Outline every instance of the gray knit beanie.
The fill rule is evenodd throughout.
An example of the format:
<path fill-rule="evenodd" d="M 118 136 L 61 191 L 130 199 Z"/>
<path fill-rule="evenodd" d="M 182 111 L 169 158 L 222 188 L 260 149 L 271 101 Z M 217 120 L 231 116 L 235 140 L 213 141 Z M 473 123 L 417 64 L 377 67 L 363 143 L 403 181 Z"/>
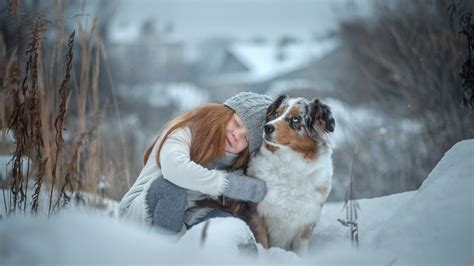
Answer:
<path fill-rule="evenodd" d="M 248 131 L 249 143 L 249 152 L 252 154 L 259 149 L 262 143 L 263 129 L 266 118 L 266 113 L 268 106 L 272 103 L 272 99 L 268 96 L 251 92 L 241 92 L 225 101 L 223 104 L 229 107 L 235 111 L 243 121 Z"/>

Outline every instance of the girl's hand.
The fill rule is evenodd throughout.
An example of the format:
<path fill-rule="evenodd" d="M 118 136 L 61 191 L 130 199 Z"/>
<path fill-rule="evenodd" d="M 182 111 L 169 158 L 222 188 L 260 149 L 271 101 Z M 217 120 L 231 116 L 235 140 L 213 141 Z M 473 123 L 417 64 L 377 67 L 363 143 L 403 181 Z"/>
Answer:
<path fill-rule="evenodd" d="M 227 173 L 226 177 L 228 184 L 223 194 L 225 196 L 235 199 L 249 201 L 257 203 L 262 201 L 265 196 L 267 191 L 266 187 L 265 182 L 259 179 L 238 174 L 234 172 L 229 172 L 231 173 Z"/>

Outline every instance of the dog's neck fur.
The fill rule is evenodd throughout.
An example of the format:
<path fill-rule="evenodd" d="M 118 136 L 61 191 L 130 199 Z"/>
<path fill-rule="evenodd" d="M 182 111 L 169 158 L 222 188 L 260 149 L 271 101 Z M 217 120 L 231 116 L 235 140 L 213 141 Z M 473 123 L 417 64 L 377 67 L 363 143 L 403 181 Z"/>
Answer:
<path fill-rule="evenodd" d="M 317 149 L 317 155 L 314 160 L 308 160 L 304 159 L 302 154 L 296 152 L 287 147 L 280 147 L 270 150 L 267 146 L 268 144 L 264 143 L 260 149 L 252 159 L 249 168 L 249 174 L 252 175 L 251 172 L 259 169 L 262 170 L 261 167 L 265 166 L 266 170 L 274 170 L 278 169 L 279 175 L 283 174 L 282 171 L 289 171 L 284 175 L 311 179 L 315 181 L 327 181 L 325 180 L 317 180 L 322 176 L 317 173 L 327 169 L 328 163 L 332 168 L 331 154 L 332 156 L 332 147 L 326 143 L 319 143 Z M 253 167 L 254 164 L 258 164 L 258 167 Z M 259 176 L 259 178 L 266 179 L 262 176 Z"/>
<path fill-rule="evenodd" d="M 281 168 L 281 162 L 291 166 L 290 168 L 295 171 L 300 172 L 303 170 L 310 170 L 310 172 L 317 167 L 317 161 L 323 157 L 327 156 L 331 156 L 332 152 L 332 148 L 324 143 L 319 143 L 317 147 L 315 147 L 316 156 L 314 160 L 305 159 L 303 155 L 294 151 L 286 146 L 276 147 L 274 150 L 273 147 L 269 149 L 267 145 L 271 144 L 264 143 L 258 153 L 260 153 L 265 157 L 272 158 L 268 160 L 276 164 L 277 162 Z M 277 157 L 273 159 L 272 157 Z"/>

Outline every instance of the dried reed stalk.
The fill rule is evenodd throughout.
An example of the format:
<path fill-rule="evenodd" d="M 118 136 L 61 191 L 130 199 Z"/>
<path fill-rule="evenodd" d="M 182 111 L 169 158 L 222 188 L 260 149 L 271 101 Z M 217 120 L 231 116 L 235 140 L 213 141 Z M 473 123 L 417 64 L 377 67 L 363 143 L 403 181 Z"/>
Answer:
<path fill-rule="evenodd" d="M 52 48 L 41 48 L 41 36 L 47 22 L 43 19 L 23 12 L 18 6 L 18 1 L 12 1 L 9 7 L 16 16 L 18 38 L 17 51 L 26 51 L 26 57 L 16 54 L 17 62 L 8 69 L 8 87 L 12 97 L 12 112 L 0 111 L 0 116 L 6 112 L 9 118 L 6 123 L 2 120 L 2 125 L 6 124 L 13 131 L 16 142 L 13 163 L 13 176 L 8 184 L 11 189 L 9 204 L 9 213 L 14 212 L 17 208 L 26 210 L 28 196 L 27 192 L 30 164 L 25 173 L 21 173 L 27 157 L 31 158 L 31 169 L 35 176 L 32 212 L 37 213 L 39 209 L 42 184 L 51 181 L 51 190 L 49 196 L 48 216 L 56 209 L 70 201 L 70 192 L 85 190 L 94 191 L 95 187 L 88 186 L 88 180 L 92 184 L 104 169 L 99 166 L 102 160 L 100 136 L 97 132 L 108 103 L 101 112 L 99 105 L 99 82 L 101 54 L 101 45 L 98 32 L 99 28 L 96 20 L 88 33 L 79 24 L 81 36 L 79 60 L 81 67 L 77 84 L 73 85 L 76 90 L 68 90 L 67 86 L 72 80 L 72 44 L 75 34 L 70 35 L 66 58 L 66 69 L 62 68 L 59 63 L 62 51 L 60 47 L 65 25 L 61 15 L 68 4 L 63 1 L 57 1 L 53 3 L 58 30 L 55 43 Z M 63 135 L 69 100 L 72 93 L 77 93 L 79 124 L 75 140 L 64 140 Z M 27 43 L 22 40 L 24 29 L 32 29 L 27 36 L 32 39 Z M 54 87 L 61 83 L 59 91 L 52 93 L 47 88 Z M 53 195 L 59 192 L 59 196 L 55 205 Z M 92 123 L 88 121 L 90 111 L 93 111 Z M 92 97 L 92 105 L 87 101 Z M 73 151 L 65 153 L 65 149 Z M 69 157 L 62 156 L 63 152 Z"/>
<path fill-rule="evenodd" d="M 17 18 L 18 14 L 18 0 L 12 0 L 8 2 L 9 6 L 9 9 L 12 10 L 13 13 Z"/>
<path fill-rule="evenodd" d="M 42 161 L 39 162 L 37 170 L 37 174 L 35 178 L 35 190 L 33 195 L 32 212 L 33 214 L 37 214 L 38 212 L 40 199 L 40 195 L 43 178 L 45 169 L 49 158 L 47 158 Z"/>
<path fill-rule="evenodd" d="M 345 202 L 343 207 L 346 211 L 346 220 L 341 219 L 337 219 L 342 225 L 349 228 L 350 233 L 351 237 L 351 241 L 352 247 L 357 248 L 359 244 L 358 223 L 357 224 L 358 215 L 357 210 L 359 209 L 359 205 L 356 200 L 356 197 L 354 187 L 354 169 L 356 161 L 358 155 L 358 151 L 357 146 L 354 152 L 349 183 L 348 189 L 347 189 L 345 198 Z"/>
<path fill-rule="evenodd" d="M 105 68 L 108 80 L 110 84 L 113 102 L 114 107 L 118 122 L 119 128 L 121 145 L 123 148 L 122 156 L 126 181 L 127 187 L 130 187 L 132 183 L 130 173 L 130 168 L 127 156 L 128 152 L 127 144 L 125 140 L 124 129 L 121 117 L 120 108 L 119 110 L 115 89 L 109 65 L 107 60 L 107 56 L 105 48 L 101 44 L 101 53 L 103 61 L 105 64 Z"/>
<path fill-rule="evenodd" d="M 25 67 L 24 77 L 20 88 L 19 56 L 18 59 L 18 70 L 14 67 L 10 77 L 12 84 L 13 111 L 9 121 L 9 129 L 13 130 L 14 136 L 16 140 L 16 146 L 13 158 L 13 164 L 11 184 L 10 205 L 11 211 L 15 212 L 17 207 L 21 209 L 21 203 L 24 202 L 23 207 L 26 211 L 27 194 L 29 171 L 29 159 L 26 176 L 22 173 L 23 157 L 30 152 L 34 152 L 34 154 L 29 154 L 34 160 L 43 161 L 41 154 L 42 147 L 44 146 L 41 133 L 40 109 L 37 90 L 38 72 L 38 61 L 40 46 L 41 34 L 45 29 L 46 22 L 38 16 L 32 26 L 31 41 L 26 52 L 28 58 Z M 38 187 L 37 191 L 40 190 L 42 175 L 38 179 L 35 185 Z M 29 84 L 31 84 L 31 90 L 29 90 Z M 22 33 L 18 32 L 19 36 Z"/>
<path fill-rule="evenodd" d="M 30 112 L 30 125 L 31 133 L 29 137 L 31 142 L 28 144 L 33 150 L 33 154 L 29 154 L 32 158 L 33 162 L 37 162 L 37 167 L 35 175 L 35 190 L 33 196 L 32 212 L 36 214 L 38 210 L 40 194 L 47 162 L 48 162 L 48 157 L 44 158 L 44 144 L 42 132 L 41 111 L 40 98 L 37 90 L 38 70 L 38 59 L 40 44 L 41 32 L 45 30 L 46 22 L 41 17 L 37 17 L 34 28 L 32 45 L 29 50 L 30 58 L 33 58 L 30 71 L 31 75 L 31 89 L 29 95 L 29 104 L 28 109 Z M 28 179 L 28 172 L 26 176 Z"/>
<path fill-rule="evenodd" d="M 80 32 L 81 54 L 81 65 L 80 82 L 79 87 L 77 91 L 78 95 L 77 99 L 78 101 L 79 127 L 79 132 L 83 132 L 86 131 L 86 114 L 88 87 L 89 74 L 90 62 L 89 55 L 89 51 L 87 43 L 86 33 L 81 24 L 79 28 Z"/>
<path fill-rule="evenodd" d="M 40 98 L 37 87 L 38 87 L 38 61 L 41 42 L 41 34 L 46 28 L 46 21 L 40 17 L 37 17 L 35 21 L 32 36 L 32 42 L 28 51 L 31 62 L 30 66 L 31 82 L 31 90 L 29 91 L 28 104 L 30 127 L 31 132 L 29 136 L 29 141 L 28 145 L 30 149 L 33 149 L 33 154 L 30 154 L 32 160 L 39 162 L 35 178 L 35 191 L 33 197 L 39 198 L 39 192 L 40 194 L 44 173 L 44 169 L 40 169 L 45 167 L 48 160 L 48 158 L 44 159 L 44 144 L 42 130 L 41 111 Z M 28 165 L 25 180 L 25 192 L 24 197 L 25 203 L 24 207 L 26 208 L 27 194 L 29 176 L 30 160 L 28 160 Z M 33 212 L 37 214 L 37 209 L 32 208 Z"/>
<path fill-rule="evenodd" d="M 16 211 L 17 205 L 26 199 L 26 194 L 23 188 L 23 174 L 21 171 L 23 163 L 23 157 L 36 141 L 29 141 L 32 137 L 35 138 L 36 134 L 28 132 L 28 120 L 33 121 L 36 113 L 34 99 L 29 99 L 28 90 L 29 76 L 34 87 L 37 79 L 37 69 L 36 65 L 40 39 L 40 34 L 44 22 L 37 18 L 33 26 L 32 33 L 32 39 L 28 46 L 27 53 L 28 59 L 25 66 L 25 72 L 21 87 L 17 86 L 13 86 L 12 94 L 13 96 L 13 111 L 10 120 L 10 129 L 13 130 L 16 141 L 16 148 L 12 159 L 14 162 L 12 172 L 13 176 L 11 182 L 11 192 L 10 197 L 12 206 L 12 212 Z M 19 71 L 16 73 L 17 77 L 12 77 L 12 80 L 17 80 L 20 74 Z M 28 117 L 27 109 L 30 113 Z M 18 66 L 20 64 L 18 57 Z M 35 93 L 32 93 L 34 98 Z M 18 34 L 21 34 L 19 30 Z"/>
<path fill-rule="evenodd" d="M 53 210 L 58 207 L 63 207 L 69 203 L 71 198 L 67 193 L 67 188 L 72 193 L 74 190 L 70 176 L 70 175 L 68 172 L 65 177 L 65 181 L 61 187 L 59 196 L 57 201 L 54 207 L 53 206 Z M 60 199 L 63 199 L 62 204 L 61 203 Z"/>
<path fill-rule="evenodd" d="M 23 151 L 24 138 L 22 138 L 22 132 L 20 129 L 24 127 L 23 117 L 23 113 L 21 111 L 22 105 L 20 97 L 20 66 L 17 61 L 17 63 L 13 65 L 8 74 L 11 86 L 12 104 L 12 113 L 9 119 L 8 126 L 8 130 L 13 130 L 14 135 L 16 140 L 16 144 L 14 154 L 12 159 L 13 163 L 12 173 L 12 177 L 10 181 L 11 193 L 9 193 L 9 201 L 8 205 L 10 209 L 7 214 L 12 210 L 12 195 L 15 196 L 12 192 L 16 185 L 16 181 L 19 174 L 19 170 L 21 166 L 21 158 Z"/>
<path fill-rule="evenodd" d="M 66 5 L 66 1 L 55 1 L 54 6 L 55 25 L 57 29 L 57 33 L 53 50 L 52 51 L 52 57 L 51 62 L 49 67 L 48 84 L 57 84 L 60 82 L 58 76 L 60 77 L 60 75 L 55 75 L 56 71 L 60 71 L 60 62 L 63 50 L 62 47 L 64 37 L 65 29 L 65 24 L 62 18 L 64 14 Z M 56 103 L 54 101 L 53 106 L 56 106 Z"/>
<path fill-rule="evenodd" d="M 2 189 L 3 199 L 4 204 L 5 214 L 8 215 L 7 203 L 6 199 L 5 188 L 3 178 L 3 176 L 0 172 L 0 181 L 2 185 Z"/>
<path fill-rule="evenodd" d="M 102 175 L 103 169 L 101 169 L 101 152 L 100 148 L 101 146 L 101 136 L 100 131 L 99 124 L 105 114 L 101 112 L 99 105 L 99 84 L 100 62 L 100 49 L 95 49 L 95 55 L 94 66 L 92 76 L 92 106 L 94 114 L 93 125 L 94 128 L 97 128 L 97 133 L 95 138 L 91 141 L 90 146 L 90 155 L 88 159 L 89 166 L 88 167 L 91 177 L 96 177 L 96 183 L 91 185 L 97 186 L 97 176 L 99 179 Z M 107 102 L 104 109 L 104 113 L 107 105 L 108 106 Z"/>
<path fill-rule="evenodd" d="M 59 112 L 54 122 L 54 126 L 56 131 L 56 139 L 55 137 L 56 149 L 52 170 L 52 178 L 51 191 L 49 200 L 49 204 L 48 215 L 50 215 L 52 210 L 52 200 L 54 188 L 57 177 L 57 164 L 59 155 L 64 145 L 63 133 L 63 129 L 65 118 L 66 111 L 67 91 L 67 85 L 69 82 L 71 77 L 73 54 L 73 48 L 75 32 L 74 30 L 69 36 L 68 45 L 68 51 L 66 57 L 66 73 L 63 81 L 61 84 L 59 92 L 60 101 Z"/>
<path fill-rule="evenodd" d="M 63 185 L 61 187 L 59 196 L 54 205 L 52 211 L 67 204 L 70 200 L 70 197 L 67 193 L 66 188 L 69 188 L 70 192 L 74 194 L 74 191 L 81 191 L 83 186 L 82 181 L 80 177 L 80 159 L 81 149 L 85 144 L 88 135 L 92 135 L 90 131 L 86 131 L 78 134 L 75 139 L 73 151 L 69 154 L 72 154 L 65 166 L 66 166 L 66 173 Z M 79 193 L 76 193 L 76 199 L 80 200 L 80 196 Z M 73 181 L 76 185 L 76 188 L 74 188 Z"/>
<path fill-rule="evenodd" d="M 92 118 L 93 122 L 90 128 L 83 132 L 77 134 L 73 144 L 73 150 L 69 153 L 71 156 L 66 164 L 66 174 L 65 181 L 60 190 L 60 194 L 52 209 L 52 213 L 57 208 L 63 206 L 69 202 L 71 198 L 67 193 L 68 188 L 72 194 L 73 192 L 77 202 L 85 202 L 81 196 L 80 191 L 83 191 L 85 187 L 84 179 L 83 175 L 84 171 L 82 171 L 84 166 L 85 160 L 80 158 L 87 158 L 90 148 L 87 144 L 96 137 L 98 127 L 103 116 L 108 108 L 108 104 L 107 101 L 104 105 L 102 112 L 94 114 Z"/>

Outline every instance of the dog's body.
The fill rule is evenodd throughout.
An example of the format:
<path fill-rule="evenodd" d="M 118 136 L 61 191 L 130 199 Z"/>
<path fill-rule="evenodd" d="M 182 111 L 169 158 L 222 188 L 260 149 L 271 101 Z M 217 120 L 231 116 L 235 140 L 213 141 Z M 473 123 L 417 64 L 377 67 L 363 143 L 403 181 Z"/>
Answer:
<path fill-rule="evenodd" d="M 318 221 L 324 203 L 330 191 L 333 169 L 331 157 L 332 151 L 329 135 L 334 129 L 334 122 L 329 107 L 316 100 L 310 102 L 303 98 L 291 98 L 282 95 L 269 108 L 267 114 L 267 123 L 265 127 L 264 142 L 260 150 L 250 161 L 247 174 L 266 181 L 267 193 L 264 199 L 253 209 L 257 211 L 251 215 L 249 223 L 258 241 L 265 247 L 277 247 L 303 254 L 307 249 L 313 229 Z"/>

